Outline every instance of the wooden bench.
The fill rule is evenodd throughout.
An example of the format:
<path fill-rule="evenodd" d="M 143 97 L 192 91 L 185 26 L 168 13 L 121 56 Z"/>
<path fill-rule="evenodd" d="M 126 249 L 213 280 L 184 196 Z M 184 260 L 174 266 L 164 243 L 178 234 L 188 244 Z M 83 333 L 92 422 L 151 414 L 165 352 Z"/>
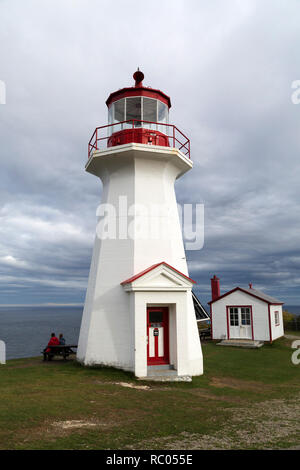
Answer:
<path fill-rule="evenodd" d="M 199 330 L 199 332 L 200 340 L 204 340 L 208 338 L 211 338 L 211 329 L 210 327 L 205 329 Z"/>
<path fill-rule="evenodd" d="M 69 355 L 72 354 L 76 354 L 76 352 L 71 348 L 77 348 L 77 345 L 58 345 L 56 346 L 47 346 L 44 351 L 42 351 L 44 357 L 44 361 L 48 360 L 50 361 L 55 356 L 62 356 L 65 361 Z M 50 349 L 50 351 L 46 353 L 45 350 Z"/>

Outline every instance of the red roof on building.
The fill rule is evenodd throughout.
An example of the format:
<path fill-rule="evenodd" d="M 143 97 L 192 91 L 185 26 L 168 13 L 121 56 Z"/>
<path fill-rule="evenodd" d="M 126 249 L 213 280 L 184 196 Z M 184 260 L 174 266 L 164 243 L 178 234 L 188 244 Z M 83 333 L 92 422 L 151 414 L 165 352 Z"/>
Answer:
<path fill-rule="evenodd" d="M 135 86 L 131 87 L 127 87 L 123 88 L 111 93 L 106 101 L 106 105 L 109 107 L 112 102 L 119 100 L 126 97 L 139 96 L 144 96 L 160 100 L 164 103 L 170 108 L 171 106 L 171 101 L 169 96 L 164 93 L 160 90 L 151 88 L 152 87 L 147 87 L 143 86 L 143 82 L 144 76 L 143 72 L 138 69 L 133 75 L 135 82 Z"/>
<path fill-rule="evenodd" d="M 160 90 L 147 87 L 142 87 L 138 88 L 134 87 L 126 87 L 111 93 L 106 101 L 106 105 L 109 107 L 111 103 L 118 100 L 126 97 L 135 96 L 143 96 L 152 98 L 157 99 L 163 102 L 170 108 L 171 106 L 171 101 L 169 96 L 164 93 Z"/>
<path fill-rule="evenodd" d="M 237 287 L 213 300 L 207 303 L 210 305 L 215 302 L 221 299 L 238 290 L 239 290 L 254 297 L 259 299 L 269 304 L 278 305 L 283 305 L 284 303 L 275 298 L 268 295 L 256 289 L 250 288 L 248 289 L 246 288 Z"/>
<path fill-rule="evenodd" d="M 171 269 L 181 276 L 187 279 L 191 282 L 195 284 L 196 284 L 196 281 L 193 280 L 167 263 L 165 262 L 162 262 L 155 264 L 146 269 L 141 272 L 122 282 L 121 281 L 121 285 L 127 284 L 132 282 L 141 277 L 145 274 L 151 271 L 161 265 L 164 265 Z"/>

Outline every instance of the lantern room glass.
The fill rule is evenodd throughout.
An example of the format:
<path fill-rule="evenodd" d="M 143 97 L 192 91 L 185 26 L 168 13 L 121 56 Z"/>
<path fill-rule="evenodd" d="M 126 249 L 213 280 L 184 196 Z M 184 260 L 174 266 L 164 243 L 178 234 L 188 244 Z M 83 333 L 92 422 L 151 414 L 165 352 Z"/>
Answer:
<path fill-rule="evenodd" d="M 153 130 L 157 130 L 165 134 L 168 134 L 167 127 L 162 124 L 168 124 L 168 115 L 169 113 L 168 106 L 160 101 L 152 98 L 144 97 L 127 97 L 112 103 L 108 110 L 108 124 L 116 124 L 119 125 L 109 127 L 109 136 L 116 132 L 120 131 L 124 129 L 132 128 L 132 122 L 120 124 L 122 121 L 137 120 L 134 124 L 134 127 L 141 127 Z M 137 122 L 140 121 L 152 121 L 148 123 L 144 122 Z"/>
<path fill-rule="evenodd" d="M 148 98 L 143 97 L 143 120 L 146 121 L 157 122 L 157 111 L 158 101 L 154 99 Z M 147 128 L 155 130 L 156 128 L 156 124 L 144 123 L 143 122 L 143 127 L 147 127 Z"/>
<path fill-rule="evenodd" d="M 136 120 L 140 121 L 143 120 L 142 115 L 142 98 L 140 97 L 134 97 L 130 98 L 125 98 L 126 109 L 125 114 L 125 119 L 123 120 Z M 141 127 L 141 122 L 135 122 L 133 127 Z M 132 123 L 125 123 L 126 127 L 132 127 Z M 115 106 L 116 104 L 118 102 L 115 102 Z"/>

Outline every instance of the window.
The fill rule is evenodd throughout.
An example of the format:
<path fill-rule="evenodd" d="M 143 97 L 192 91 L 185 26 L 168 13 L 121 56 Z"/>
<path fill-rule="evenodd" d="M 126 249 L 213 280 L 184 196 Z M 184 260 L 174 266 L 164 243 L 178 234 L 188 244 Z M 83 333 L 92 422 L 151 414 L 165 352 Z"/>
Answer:
<path fill-rule="evenodd" d="M 168 122 L 168 110 L 167 106 L 163 103 L 159 101 L 158 102 L 158 122 L 167 124 Z M 168 134 L 167 127 L 168 126 L 160 125 L 159 124 L 158 129 L 159 131 L 165 134 Z"/>
<path fill-rule="evenodd" d="M 143 120 L 146 121 L 157 122 L 157 100 L 143 97 Z M 156 129 L 156 124 L 144 123 L 143 122 L 143 127 L 145 127 L 151 129 Z"/>
<path fill-rule="evenodd" d="M 108 124 L 116 124 L 125 120 L 125 99 L 122 99 L 112 104 L 108 110 Z M 108 130 L 109 137 L 112 133 L 117 132 L 123 129 L 123 124 L 120 126 L 111 126 Z"/>
<path fill-rule="evenodd" d="M 246 326 L 251 325 L 251 317 L 250 308 L 248 307 L 245 307 L 241 308 L 241 324 Z"/>
<path fill-rule="evenodd" d="M 151 311 L 153 312 L 149 312 L 149 322 L 152 323 L 159 323 L 163 322 L 163 312 L 157 311 Z"/>
<path fill-rule="evenodd" d="M 111 105 L 108 110 L 108 123 L 109 125 L 113 124 L 113 115 L 114 107 L 115 106 Z M 113 126 L 112 126 L 108 128 L 108 136 L 109 136 L 114 132 L 113 128 L 115 127 Z"/>
<path fill-rule="evenodd" d="M 114 107 L 115 106 L 111 105 L 108 110 L 108 124 L 112 124 L 113 122 L 113 111 Z"/>
<path fill-rule="evenodd" d="M 127 98 L 126 101 L 126 120 L 142 120 L 142 110 L 141 97 L 134 97 L 132 98 Z M 142 123 L 139 122 L 135 123 L 135 127 L 140 127 Z M 132 127 L 132 125 L 129 126 Z"/>
<path fill-rule="evenodd" d="M 279 311 L 275 311 L 274 313 L 275 319 L 275 326 L 279 326 L 280 324 L 280 322 Z"/>
<path fill-rule="evenodd" d="M 229 308 L 230 320 L 230 326 L 240 326 L 238 325 L 246 326 L 250 326 L 251 324 L 251 308 L 249 307 L 231 307 Z"/>
<path fill-rule="evenodd" d="M 112 124 L 133 119 L 144 121 L 158 122 L 162 124 L 168 124 L 169 110 L 167 105 L 156 99 L 137 96 L 120 99 L 111 104 L 108 110 L 108 123 Z M 143 127 L 156 128 L 156 125 L 144 123 Z M 160 125 L 162 132 L 166 133 L 166 126 Z M 125 127 L 132 127 L 132 123 L 128 123 Z M 135 125 L 140 127 L 140 123 L 136 123 Z"/>
<path fill-rule="evenodd" d="M 158 101 L 158 122 L 167 123 L 168 109 L 166 105 L 160 101 Z"/>
<path fill-rule="evenodd" d="M 125 120 L 125 98 L 114 103 L 114 122 L 121 122 Z"/>
<path fill-rule="evenodd" d="M 153 99 L 144 97 L 143 100 L 143 120 L 155 122 L 157 122 L 157 101 Z"/>
<path fill-rule="evenodd" d="M 231 307 L 230 310 L 230 325 L 233 326 L 238 326 L 239 324 L 238 308 Z"/>

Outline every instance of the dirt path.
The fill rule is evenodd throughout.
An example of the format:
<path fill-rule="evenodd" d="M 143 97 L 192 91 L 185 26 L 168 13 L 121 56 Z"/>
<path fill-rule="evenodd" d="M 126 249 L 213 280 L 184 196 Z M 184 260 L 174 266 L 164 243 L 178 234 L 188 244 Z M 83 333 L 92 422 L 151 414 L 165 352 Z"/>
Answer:
<path fill-rule="evenodd" d="M 288 339 L 294 340 L 298 340 L 296 339 L 300 340 L 300 335 L 296 336 L 297 335 L 288 335 L 290 334 L 283 336 Z"/>
<path fill-rule="evenodd" d="M 177 450 L 192 450 L 247 449 L 251 448 L 268 449 L 279 449 L 284 447 L 285 443 L 290 443 L 290 449 L 299 449 L 300 435 L 300 395 L 290 400 L 285 400 L 275 399 L 255 404 L 249 407 L 235 407 L 230 410 L 231 417 L 221 429 L 212 435 L 199 434 L 183 432 L 176 436 L 171 436 L 164 438 L 154 439 L 137 443 L 135 449 L 150 449 L 155 448 L 159 445 L 160 449 Z"/>

